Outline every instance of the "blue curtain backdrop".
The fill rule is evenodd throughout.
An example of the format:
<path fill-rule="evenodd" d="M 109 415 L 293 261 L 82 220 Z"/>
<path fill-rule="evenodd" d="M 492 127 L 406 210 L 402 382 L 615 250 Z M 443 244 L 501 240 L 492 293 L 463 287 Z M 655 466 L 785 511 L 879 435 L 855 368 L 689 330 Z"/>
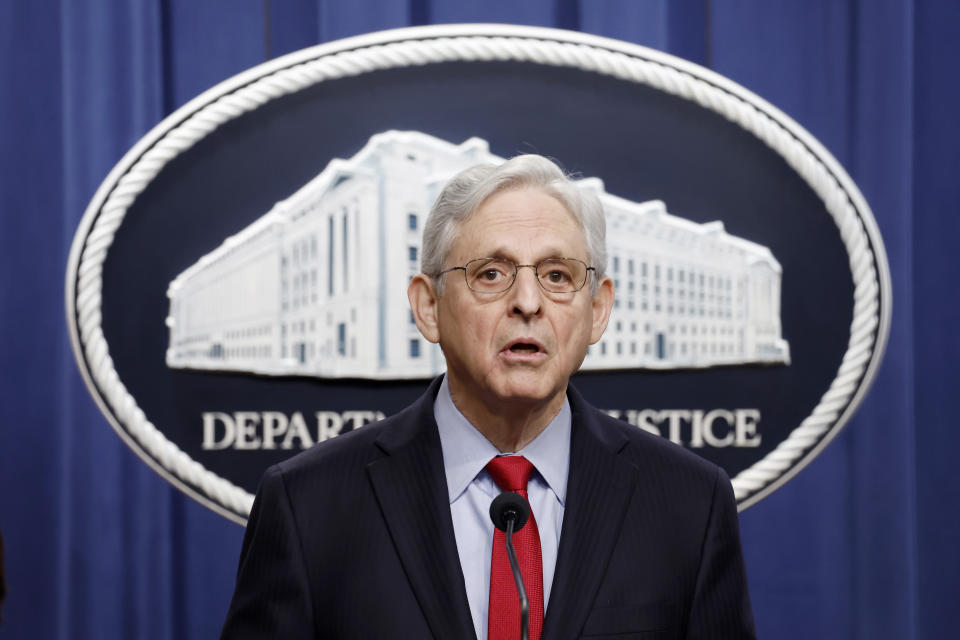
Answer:
<path fill-rule="evenodd" d="M 112 166 L 132 144 L 167 114 L 203 90 L 250 66 L 305 46 L 384 28 L 447 22 L 505 22 L 559 27 L 619 38 L 675 54 L 723 73 L 780 107 L 822 141 L 848 170 L 872 206 L 889 253 L 894 289 L 893 327 L 885 361 L 867 400 L 839 437 L 798 477 L 740 517 L 755 613 L 762 638 L 953 638 L 951 621 L 960 591 L 960 483 L 955 472 L 960 440 L 951 403 L 960 393 L 960 358 L 959 219 L 960 115 L 960 3 L 944 0 L 456 0 L 7 0 L 0 3 L 0 484 L 0 528 L 5 540 L 9 593 L 0 638 L 173 639 L 216 637 L 231 593 L 242 529 L 184 497 L 141 462 L 112 431 L 89 397 L 74 364 L 65 327 L 62 290 L 68 246 L 86 205 Z"/>

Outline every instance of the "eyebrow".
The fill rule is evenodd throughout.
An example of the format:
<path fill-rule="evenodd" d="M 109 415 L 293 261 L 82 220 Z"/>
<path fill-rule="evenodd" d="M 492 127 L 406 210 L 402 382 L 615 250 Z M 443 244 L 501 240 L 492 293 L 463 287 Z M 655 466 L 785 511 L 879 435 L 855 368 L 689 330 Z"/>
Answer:
<path fill-rule="evenodd" d="M 549 247 L 547 250 L 539 254 L 541 257 L 535 259 L 535 264 L 547 259 L 556 258 L 571 258 L 576 257 L 554 247 Z M 478 257 L 488 257 L 493 258 L 506 259 L 518 264 L 519 263 L 514 254 L 502 247 Z"/>

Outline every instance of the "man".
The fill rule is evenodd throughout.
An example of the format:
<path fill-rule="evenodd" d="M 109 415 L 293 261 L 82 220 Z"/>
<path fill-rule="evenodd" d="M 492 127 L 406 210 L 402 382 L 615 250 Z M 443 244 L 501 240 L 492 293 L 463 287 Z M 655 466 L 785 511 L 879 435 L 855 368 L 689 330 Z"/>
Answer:
<path fill-rule="evenodd" d="M 441 344 L 448 370 L 415 404 L 387 420 L 326 442 L 265 472 L 243 542 L 236 590 L 222 638 L 520 638 L 519 609 L 501 534 L 495 534 L 486 510 L 500 491 L 516 491 L 530 500 L 532 519 L 514 538 L 529 599 L 531 638 L 628 637 L 740 639 L 754 637 L 733 496 L 728 479 L 718 468 L 683 449 L 596 411 L 569 386 L 569 379 L 606 327 L 615 294 L 606 273 L 605 228 L 602 207 L 544 157 L 521 155 L 498 166 L 483 165 L 463 171 L 446 186 L 432 209 L 424 230 L 422 272 L 410 282 L 408 296 L 417 326 L 426 339 Z"/>

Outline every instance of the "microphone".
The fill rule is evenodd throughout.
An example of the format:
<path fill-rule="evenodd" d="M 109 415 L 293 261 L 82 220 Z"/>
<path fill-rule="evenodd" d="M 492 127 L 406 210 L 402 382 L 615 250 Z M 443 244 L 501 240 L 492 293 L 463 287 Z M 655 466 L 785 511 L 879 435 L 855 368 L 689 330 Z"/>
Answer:
<path fill-rule="evenodd" d="M 529 603 L 516 556 L 512 538 L 513 534 L 524 526 L 529 518 L 530 510 L 527 500 L 518 494 L 511 492 L 503 492 L 494 499 L 490 507 L 490 516 L 495 526 L 506 534 L 505 539 L 507 553 L 516 587 L 519 595 L 521 618 L 521 640 L 528 640 L 529 620 Z"/>
<path fill-rule="evenodd" d="M 530 510 L 528 503 L 522 496 L 513 492 L 503 492 L 494 499 L 490 507 L 490 516 L 496 527 L 506 533 L 509 520 L 513 520 L 514 533 L 523 528 L 529 518 Z"/>

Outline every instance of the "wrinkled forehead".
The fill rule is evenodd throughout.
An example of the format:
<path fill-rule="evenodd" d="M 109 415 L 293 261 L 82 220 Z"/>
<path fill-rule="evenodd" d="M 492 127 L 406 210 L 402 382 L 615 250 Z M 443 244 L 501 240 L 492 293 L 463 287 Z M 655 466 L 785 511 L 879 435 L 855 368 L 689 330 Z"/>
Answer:
<path fill-rule="evenodd" d="M 586 240 L 582 224 L 561 199 L 547 190 L 536 187 L 519 187 L 495 192 L 488 197 L 464 220 L 458 224 L 451 252 L 459 258 L 488 257 L 503 257 L 515 260 L 543 259 L 550 257 L 586 257 Z"/>

